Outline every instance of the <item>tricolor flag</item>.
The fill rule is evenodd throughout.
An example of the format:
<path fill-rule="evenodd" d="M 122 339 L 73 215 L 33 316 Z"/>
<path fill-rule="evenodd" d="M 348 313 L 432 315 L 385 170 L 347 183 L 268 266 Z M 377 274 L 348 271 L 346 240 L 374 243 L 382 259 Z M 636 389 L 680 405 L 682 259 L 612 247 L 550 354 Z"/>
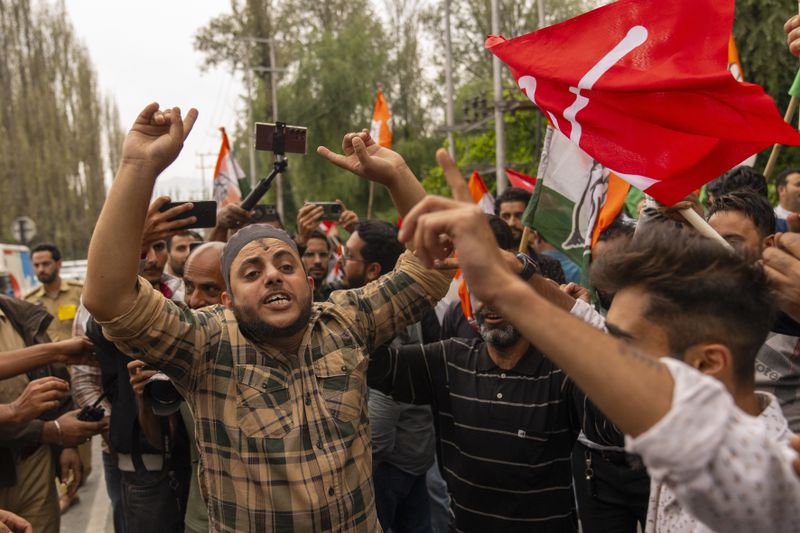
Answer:
<path fill-rule="evenodd" d="M 534 190 L 536 182 L 536 178 L 527 175 L 509 168 L 505 168 L 506 172 L 509 181 L 512 187 L 519 188 L 532 193 Z"/>
<path fill-rule="evenodd" d="M 370 134 L 371 138 L 377 142 L 381 147 L 391 148 L 392 144 L 392 119 L 389 107 L 381 90 L 378 89 L 371 125 Z"/>
<path fill-rule="evenodd" d="M 227 135 L 224 128 L 220 128 L 222 135 L 222 143 L 215 168 L 213 186 L 213 198 L 217 203 L 219 208 L 229 204 L 242 201 L 241 192 L 239 185 L 239 180 L 245 177 L 244 173 L 234 158 L 231 150 Z"/>
<path fill-rule="evenodd" d="M 489 191 L 478 171 L 473 171 L 473 172 L 468 181 L 468 186 L 470 194 L 474 203 L 478 205 L 486 213 L 491 214 L 495 214 L 495 202 L 493 197 Z"/>
<path fill-rule="evenodd" d="M 734 0 L 620 0 L 567 21 L 509 40 L 496 36 L 489 37 L 485 46 L 509 66 L 521 90 L 548 116 L 553 126 L 601 164 L 663 204 L 671 205 L 750 156 L 774 144 L 800 145 L 800 134 L 782 120 L 772 99 L 757 85 L 735 81 L 728 69 L 728 51 L 734 12 Z"/>
<path fill-rule="evenodd" d="M 731 35 L 729 40 L 728 49 L 728 70 L 735 79 L 740 82 L 744 82 L 743 71 L 737 47 L 733 35 Z M 752 167 L 755 165 L 757 154 L 753 154 L 738 166 L 745 166 Z"/>
<path fill-rule="evenodd" d="M 588 264 L 591 249 L 602 231 L 615 219 L 623 207 L 630 185 L 593 159 L 552 126 L 548 125 L 538 172 L 537 189 L 523 217 L 524 224 L 540 233 L 545 240 L 563 252 L 576 264 L 585 268 Z"/>
<path fill-rule="evenodd" d="M 744 80 L 743 72 L 737 47 L 733 35 L 731 35 L 729 39 L 728 48 L 728 69 L 729 71 L 736 81 L 743 82 Z"/>

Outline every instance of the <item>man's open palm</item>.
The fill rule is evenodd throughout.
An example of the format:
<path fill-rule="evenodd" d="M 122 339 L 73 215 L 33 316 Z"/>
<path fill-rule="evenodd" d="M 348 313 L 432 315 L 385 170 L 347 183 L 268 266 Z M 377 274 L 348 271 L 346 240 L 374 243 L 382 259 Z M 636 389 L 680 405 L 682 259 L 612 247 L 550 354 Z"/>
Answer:
<path fill-rule="evenodd" d="M 180 109 L 176 107 L 161 112 L 157 103 L 151 103 L 140 113 L 124 141 L 122 155 L 124 161 L 143 165 L 151 169 L 157 174 L 161 172 L 175 160 L 183 147 L 183 143 L 190 132 L 198 115 L 197 109 L 191 108 L 184 119 L 181 115 Z"/>

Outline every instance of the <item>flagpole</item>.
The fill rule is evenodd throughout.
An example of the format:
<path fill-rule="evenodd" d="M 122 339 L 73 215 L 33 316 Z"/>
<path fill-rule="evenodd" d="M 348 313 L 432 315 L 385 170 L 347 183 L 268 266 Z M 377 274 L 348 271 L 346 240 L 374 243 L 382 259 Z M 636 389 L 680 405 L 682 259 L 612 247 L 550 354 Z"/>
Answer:
<path fill-rule="evenodd" d="M 772 149 L 771 153 L 764 171 L 765 180 L 768 181 L 773 171 L 777 161 L 778 156 L 781 150 L 782 146 L 781 144 L 775 144 Z M 798 106 L 798 97 L 794 94 L 791 98 L 784 117 L 785 122 L 791 124 L 792 118 L 796 111 Z M 795 85 L 797 85 L 800 80 L 800 70 L 799 70 L 794 83 L 790 92 L 795 89 Z"/>
<path fill-rule="evenodd" d="M 679 209 L 679 211 L 686 220 L 691 225 L 703 236 L 715 240 L 731 251 L 735 251 L 732 246 L 692 208 Z"/>
<path fill-rule="evenodd" d="M 524 226 L 523 231 L 522 237 L 520 242 L 519 251 L 521 253 L 527 254 L 529 244 L 531 236 L 531 230 L 528 226 Z"/>
<path fill-rule="evenodd" d="M 791 98 L 784 117 L 785 122 L 791 124 L 791 120 L 798 106 L 798 96 L 800 96 L 800 70 L 798 70 L 794 81 L 789 91 Z M 766 166 L 764 172 L 765 181 L 768 182 L 776 164 L 778 156 L 782 147 L 780 144 L 775 144 L 772 150 Z M 798 0 L 798 12 L 800 15 L 800 0 Z M 798 128 L 800 128 L 800 118 L 799 116 Z"/>

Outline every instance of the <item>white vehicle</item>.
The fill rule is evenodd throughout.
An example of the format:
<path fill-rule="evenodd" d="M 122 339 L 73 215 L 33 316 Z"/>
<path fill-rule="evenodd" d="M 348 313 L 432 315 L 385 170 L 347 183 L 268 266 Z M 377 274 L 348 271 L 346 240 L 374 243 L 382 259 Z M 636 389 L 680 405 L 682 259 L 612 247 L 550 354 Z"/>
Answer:
<path fill-rule="evenodd" d="M 83 259 L 81 260 L 63 260 L 60 272 L 61 278 L 83 282 L 85 278 L 87 265 L 88 260 Z"/>
<path fill-rule="evenodd" d="M 20 298 L 37 285 L 37 281 L 31 258 L 30 250 L 27 246 L 12 244 L 4 244 L 0 243 L 0 293 Z"/>

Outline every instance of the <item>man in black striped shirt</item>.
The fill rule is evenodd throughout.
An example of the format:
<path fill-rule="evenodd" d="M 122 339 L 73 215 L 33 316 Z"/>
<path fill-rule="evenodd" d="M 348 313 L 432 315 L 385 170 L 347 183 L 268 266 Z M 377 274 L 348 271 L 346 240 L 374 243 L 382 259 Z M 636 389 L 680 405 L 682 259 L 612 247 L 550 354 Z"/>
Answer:
<path fill-rule="evenodd" d="M 437 434 L 437 453 L 451 496 L 456 530 L 467 532 L 577 532 L 571 476 L 570 454 L 580 429 L 575 412 L 573 386 L 564 373 L 525 340 L 511 324 L 491 310 L 477 304 L 475 316 L 481 327 L 482 340 L 450 339 L 437 343 L 382 350 L 372 356 L 368 373 L 371 386 L 392 395 L 397 401 L 432 405 Z"/>

